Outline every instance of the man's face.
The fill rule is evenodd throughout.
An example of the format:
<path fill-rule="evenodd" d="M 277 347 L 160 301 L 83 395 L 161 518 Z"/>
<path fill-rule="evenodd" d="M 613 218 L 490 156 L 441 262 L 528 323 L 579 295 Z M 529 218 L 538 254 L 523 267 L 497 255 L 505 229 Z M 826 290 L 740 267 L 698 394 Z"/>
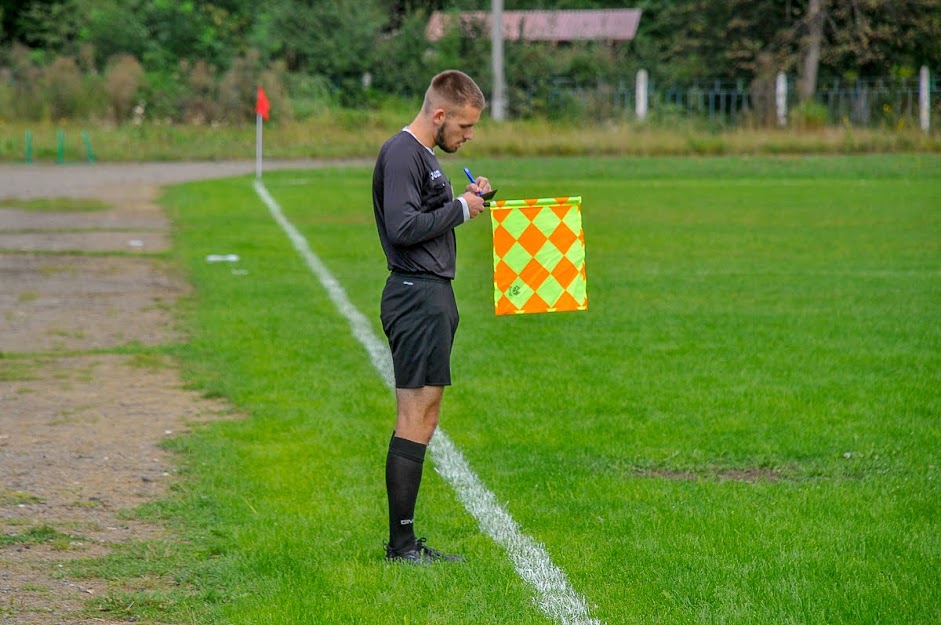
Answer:
<path fill-rule="evenodd" d="M 466 104 L 463 108 L 448 113 L 441 109 L 435 112 L 435 144 L 447 153 L 454 153 L 465 142 L 473 139 L 473 127 L 480 120 L 481 110 Z"/>

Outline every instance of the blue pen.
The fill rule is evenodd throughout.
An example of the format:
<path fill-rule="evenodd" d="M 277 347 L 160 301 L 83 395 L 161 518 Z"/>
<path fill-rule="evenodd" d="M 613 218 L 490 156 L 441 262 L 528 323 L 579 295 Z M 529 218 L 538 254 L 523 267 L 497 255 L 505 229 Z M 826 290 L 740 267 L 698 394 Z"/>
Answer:
<path fill-rule="evenodd" d="M 476 184 L 476 181 L 469 169 L 468 167 L 464 167 L 463 170 L 465 174 L 472 184 Z M 478 196 L 482 196 L 482 193 L 478 191 Z"/>

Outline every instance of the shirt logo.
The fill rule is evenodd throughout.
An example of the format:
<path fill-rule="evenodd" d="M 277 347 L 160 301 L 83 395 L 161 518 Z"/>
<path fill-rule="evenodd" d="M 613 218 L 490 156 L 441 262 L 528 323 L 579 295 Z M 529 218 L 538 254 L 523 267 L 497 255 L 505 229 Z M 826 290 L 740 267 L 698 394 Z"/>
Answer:
<path fill-rule="evenodd" d="M 436 180 L 442 176 L 442 174 L 439 170 L 435 170 L 431 172 L 430 177 L 431 181 L 435 181 Z"/>

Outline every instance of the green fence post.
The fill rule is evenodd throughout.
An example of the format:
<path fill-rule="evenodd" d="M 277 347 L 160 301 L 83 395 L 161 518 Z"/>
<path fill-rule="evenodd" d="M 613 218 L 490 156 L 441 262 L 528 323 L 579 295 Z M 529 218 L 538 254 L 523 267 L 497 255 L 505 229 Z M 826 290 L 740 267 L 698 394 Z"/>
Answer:
<path fill-rule="evenodd" d="M 64 135 L 64 130 L 60 128 L 57 132 L 57 153 L 56 162 L 60 164 L 64 163 L 64 142 L 65 144 Z"/>
<path fill-rule="evenodd" d="M 25 160 L 27 164 L 31 164 L 33 159 L 33 155 L 32 134 L 30 130 L 25 130 Z"/>
<path fill-rule="evenodd" d="M 96 159 L 93 152 L 90 138 L 89 134 L 87 130 L 83 130 L 81 134 L 83 142 L 86 152 L 87 159 L 89 163 L 94 163 Z"/>

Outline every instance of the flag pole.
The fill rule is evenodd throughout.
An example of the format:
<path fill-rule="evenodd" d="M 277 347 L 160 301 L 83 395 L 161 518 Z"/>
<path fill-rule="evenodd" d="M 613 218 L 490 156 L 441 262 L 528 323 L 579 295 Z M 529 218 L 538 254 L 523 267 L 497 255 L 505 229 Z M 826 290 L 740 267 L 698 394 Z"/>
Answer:
<path fill-rule="evenodd" d="M 268 99 L 262 87 L 258 86 L 255 109 L 256 115 L 256 179 L 260 181 L 262 174 L 262 158 L 263 144 L 262 146 L 263 121 L 269 119 L 270 105 Z"/>
<path fill-rule="evenodd" d="M 261 179 L 262 173 L 262 116 L 260 113 L 256 113 L 256 179 Z"/>

